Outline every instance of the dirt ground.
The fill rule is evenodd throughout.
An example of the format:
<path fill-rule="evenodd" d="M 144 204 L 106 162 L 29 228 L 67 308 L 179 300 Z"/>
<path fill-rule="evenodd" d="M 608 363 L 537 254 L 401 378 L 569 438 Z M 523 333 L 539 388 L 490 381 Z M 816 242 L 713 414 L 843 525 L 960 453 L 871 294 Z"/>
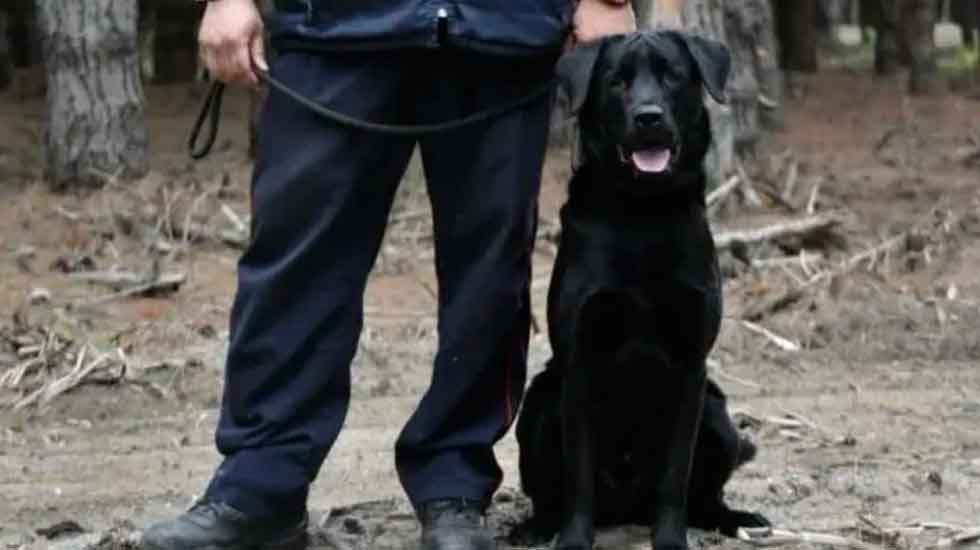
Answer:
<path fill-rule="evenodd" d="M 877 546 L 924 548 L 964 527 L 980 525 L 980 250 L 980 102 L 956 93 L 930 99 L 905 97 L 867 75 L 843 71 L 821 74 L 789 106 L 785 125 L 759 153 L 750 178 L 779 189 L 794 178 L 796 191 L 785 201 L 721 209 L 715 230 L 749 227 L 800 214 L 812 195 L 814 210 L 846 213 L 835 239 L 788 241 L 742 250 L 752 258 L 787 258 L 811 249 L 809 261 L 758 262 L 752 268 L 726 254 L 726 321 L 710 370 L 727 391 L 740 424 L 760 444 L 759 456 L 736 475 L 728 488 L 731 503 L 764 512 L 778 528 L 851 536 Z M 249 164 L 245 156 L 245 103 L 241 96 L 229 98 L 217 151 L 206 162 L 191 164 L 183 154 L 184 140 L 199 101 L 184 85 L 148 89 L 154 172 L 144 182 L 81 195 L 51 195 L 39 180 L 42 103 L 0 99 L 0 376 L 20 365 L 36 343 L 53 354 L 18 380 L 0 378 L 0 548 L 54 548 L 38 530 L 70 519 L 94 534 L 113 527 L 127 532 L 182 511 L 200 493 L 219 459 L 213 441 L 238 250 L 211 236 L 235 226 L 223 205 L 243 219 L 248 211 Z M 417 189 L 418 167 L 411 168 L 392 217 L 392 225 L 368 291 L 366 328 L 354 367 L 354 398 L 345 429 L 313 488 L 310 503 L 323 548 L 412 548 L 416 531 L 393 468 L 393 441 L 427 385 L 435 342 L 434 287 L 426 205 Z M 74 280 L 68 272 L 117 269 L 184 273 L 187 279 L 176 292 L 112 297 L 113 289 Z M 506 476 L 492 519 L 503 537 L 528 508 L 518 489 L 516 442 L 510 432 L 496 448 Z M 548 158 L 541 201 L 542 231 L 553 230 L 569 164 L 567 154 L 555 149 Z M 534 305 L 541 324 L 552 248 L 543 239 L 536 255 Z M 106 368 L 77 386 L 66 384 L 83 348 L 89 358 L 104 355 Z M 600 548 L 647 547 L 639 528 L 602 533 Z M 743 316 L 795 287 L 803 289 L 784 307 L 751 316 L 756 325 L 742 323 Z M 534 334 L 528 368 L 535 374 L 549 355 L 547 340 Z M 834 266 L 892 238 L 899 244 L 841 271 Z M 744 543 L 697 533 L 694 547 L 735 548 Z M 62 378 L 69 389 L 60 395 L 50 384 Z M 182 230 L 196 223 L 202 235 Z M 758 325 L 783 339 L 765 337 Z"/>

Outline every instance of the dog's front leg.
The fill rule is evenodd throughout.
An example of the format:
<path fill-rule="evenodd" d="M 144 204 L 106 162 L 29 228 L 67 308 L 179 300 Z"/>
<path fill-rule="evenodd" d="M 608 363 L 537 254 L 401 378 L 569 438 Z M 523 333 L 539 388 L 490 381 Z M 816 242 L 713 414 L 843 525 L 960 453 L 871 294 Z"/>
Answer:
<path fill-rule="evenodd" d="M 557 550 L 587 550 L 592 548 L 594 536 L 595 482 L 596 469 L 595 426 L 589 386 L 589 365 L 583 361 L 574 361 L 567 365 L 564 373 L 561 400 L 561 422 L 563 453 L 563 484 L 564 506 L 561 527 L 557 537 L 556 546 Z"/>
<path fill-rule="evenodd" d="M 676 384 L 671 385 L 677 392 L 668 400 L 677 403 L 675 414 L 666 432 L 665 447 L 666 453 L 663 470 L 654 494 L 655 500 L 651 529 L 652 546 L 654 550 L 676 550 L 687 549 L 687 497 L 690 475 L 701 417 L 706 385 L 706 366 L 702 363 L 693 367 L 683 365 L 675 375 Z"/>

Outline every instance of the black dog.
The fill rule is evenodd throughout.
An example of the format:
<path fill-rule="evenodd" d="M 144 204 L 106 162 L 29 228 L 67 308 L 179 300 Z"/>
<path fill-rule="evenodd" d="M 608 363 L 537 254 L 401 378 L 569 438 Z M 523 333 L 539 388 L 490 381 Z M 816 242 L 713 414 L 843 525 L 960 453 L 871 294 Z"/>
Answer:
<path fill-rule="evenodd" d="M 721 284 L 716 252 L 704 209 L 705 176 L 702 164 L 712 138 L 701 88 L 722 102 L 730 66 L 730 56 L 722 44 L 680 32 L 662 31 L 615 36 L 575 49 L 560 60 L 558 69 L 572 110 L 578 114 L 583 158 L 570 183 L 568 199 L 561 212 L 562 232 L 548 300 L 549 333 L 554 353 L 551 363 L 531 384 L 517 427 L 522 487 L 533 502 L 535 525 L 548 534 L 557 531 L 558 549 L 591 549 L 596 525 L 639 523 L 650 525 L 655 550 L 686 548 L 688 524 L 733 535 L 738 527 L 768 525 L 764 517 L 727 508 L 721 491 L 734 470 L 756 453 L 753 445 L 739 436 L 728 415 L 722 390 L 707 380 L 705 360 L 718 334 L 722 311 Z"/>

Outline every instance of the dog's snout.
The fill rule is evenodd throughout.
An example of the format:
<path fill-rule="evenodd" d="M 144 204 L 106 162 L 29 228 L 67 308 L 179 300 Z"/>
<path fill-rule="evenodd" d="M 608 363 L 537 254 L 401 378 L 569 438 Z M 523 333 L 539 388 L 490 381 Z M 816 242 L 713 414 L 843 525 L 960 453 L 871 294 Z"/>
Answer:
<path fill-rule="evenodd" d="M 647 128 L 656 126 L 662 123 L 664 115 L 664 111 L 661 107 L 654 105 L 639 107 L 634 115 L 634 122 L 637 128 Z"/>

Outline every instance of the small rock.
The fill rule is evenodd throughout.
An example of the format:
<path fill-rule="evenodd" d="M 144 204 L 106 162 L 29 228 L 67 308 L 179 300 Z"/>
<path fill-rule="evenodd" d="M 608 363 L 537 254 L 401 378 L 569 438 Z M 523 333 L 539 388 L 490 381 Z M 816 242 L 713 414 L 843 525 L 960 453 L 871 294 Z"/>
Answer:
<path fill-rule="evenodd" d="M 29 297 L 29 301 L 31 305 L 39 305 L 49 303 L 51 299 L 51 293 L 48 289 L 42 288 L 35 288 L 31 290 Z"/>
<path fill-rule="evenodd" d="M 51 271 L 57 271 L 66 274 L 74 273 L 84 271 L 92 271 L 96 269 L 96 263 L 92 258 L 88 256 L 70 257 L 62 256 L 53 261 L 50 267 Z"/>
<path fill-rule="evenodd" d="M 933 494 L 941 494 L 943 484 L 943 480 L 941 476 L 938 472 L 934 471 L 930 471 L 927 476 L 927 480 L 932 488 Z"/>
<path fill-rule="evenodd" d="M 48 527 L 36 529 L 34 533 L 49 540 L 53 540 L 70 536 L 81 534 L 87 531 L 73 520 L 66 520 L 54 524 Z"/>

